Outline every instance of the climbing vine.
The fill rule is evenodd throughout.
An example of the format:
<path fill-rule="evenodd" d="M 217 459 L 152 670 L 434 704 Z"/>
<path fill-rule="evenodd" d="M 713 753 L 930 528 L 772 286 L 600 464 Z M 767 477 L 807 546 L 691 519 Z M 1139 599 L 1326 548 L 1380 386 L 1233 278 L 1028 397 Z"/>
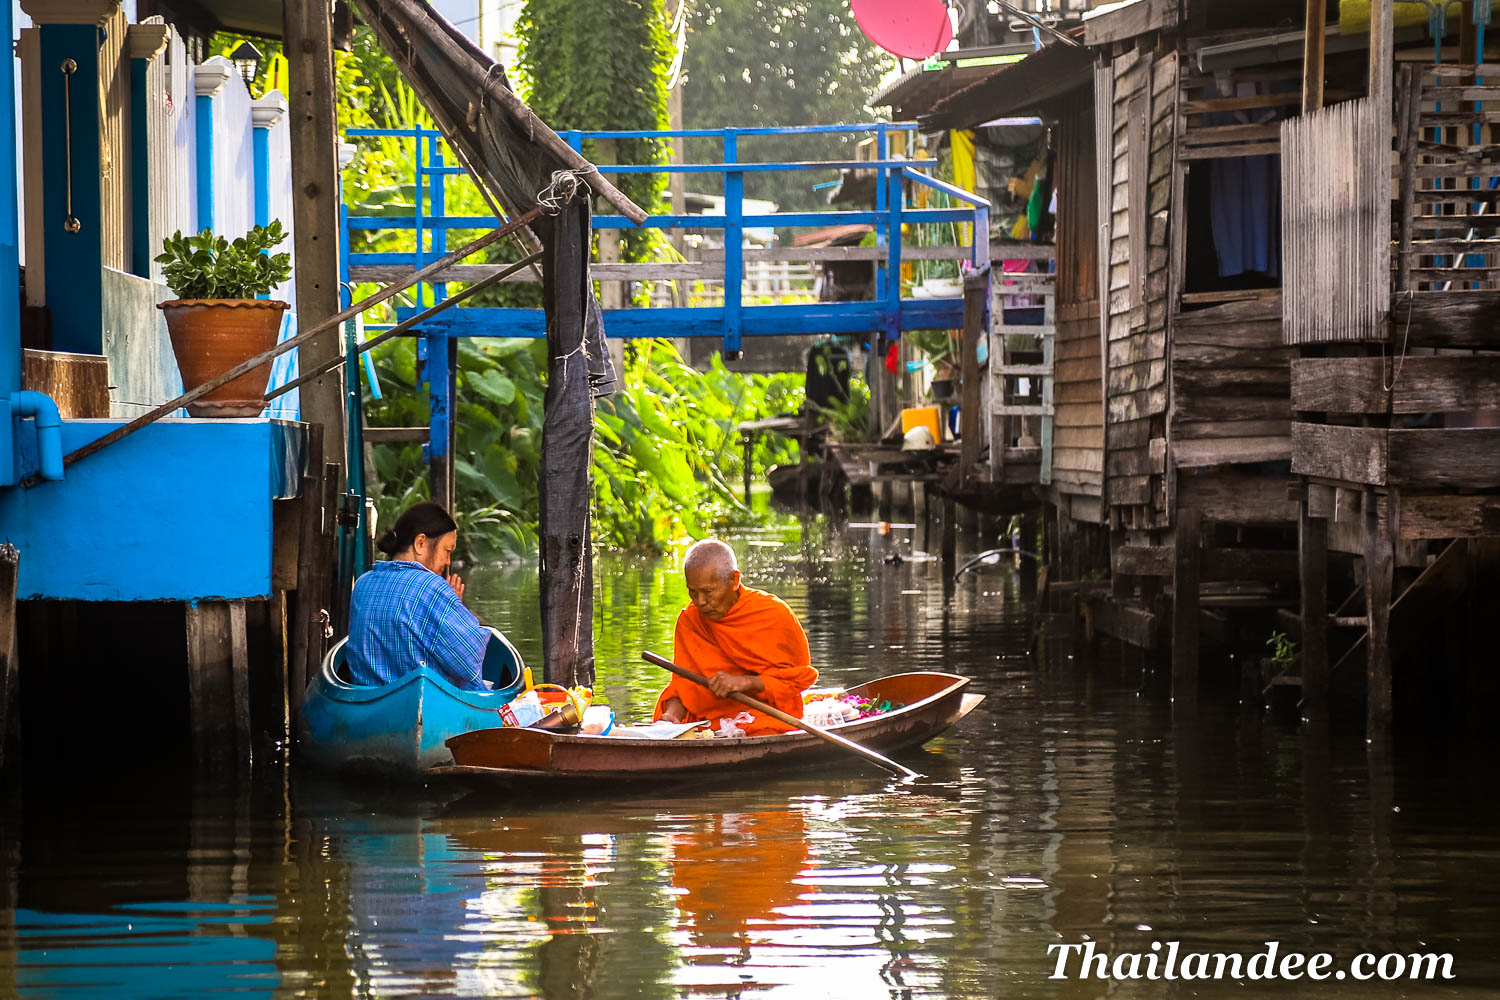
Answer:
<path fill-rule="evenodd" d="M 662 0 L 527 0 L 516 29 L 520 42 L 518 75 L 524 98 L 542 119 L 558 129 L 613 130 L 654 130 L 668 127 L 666 77 L 673 51 Z M 612 178 L 633 201 L 650 211 L 656 209 L 667 184 L 663 175 L 625 174 Z M 664 161 L 665 147 L 658 139 L 616 139 L 615 160 L 621 163 L 655 163 Z M 626 229 L 622 254 L 624 260 L 648 260 L 655 244 L 655 230 Z M 583 154 L 596 162 L 602 154 L 598 143 L 587 143 Z"/>

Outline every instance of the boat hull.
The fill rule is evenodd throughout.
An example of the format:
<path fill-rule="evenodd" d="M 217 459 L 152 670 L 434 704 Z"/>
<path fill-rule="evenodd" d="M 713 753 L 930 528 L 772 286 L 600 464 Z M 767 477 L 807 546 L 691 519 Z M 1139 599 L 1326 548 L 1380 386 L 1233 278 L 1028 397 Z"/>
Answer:
<path fill-rule="evenodd" d="M 470 691 L 457 688 L 432 669 L 420 666 L 388 685 L 373 688 L 351 684 L 338 676 L 342 642 L 329 653 L 307 691 L 299 718 L 299 752 L 319 767 L 336 770 L 377 772 L 416 779 L 433 767 L 453 762 L 446 741 L 459 733 L 500 725 L 499 709 L 513 699 L 514 691 Z"/>
<path fill-rule="evenodd" d="M 537 730 L 489 728 L 456 736 L 449 741 L 455 763 L 428 772 L 483 783 L 519 784 L 538 781 L 576 783 L 660 781 L 699 776 L 719 770 L 774 770 L 785 766 L 824 760 L 854 759 L 849 754 L 806 732 L 757 737 L 702 740 L 648 740 L 549 733 Z M 956 675 L 925 672 L 893 676 L 848 690 L 853 693 L 904 704 L 903 709 L 829 728 L 847 738 L 871 748 L 889 751 L 920 745 L 945 730 L 976 708 L 984 697 L 965 693 L 969 680 Z"/>

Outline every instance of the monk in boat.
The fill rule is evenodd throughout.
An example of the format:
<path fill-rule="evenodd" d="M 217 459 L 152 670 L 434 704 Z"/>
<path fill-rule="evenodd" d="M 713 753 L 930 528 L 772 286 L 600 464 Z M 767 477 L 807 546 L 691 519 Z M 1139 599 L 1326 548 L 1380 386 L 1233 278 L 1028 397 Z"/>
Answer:
<path fill-rule="evenodd" d="M 742 692 L 800 719 L 803 713 L 802 692 L 816 683 L 818 672 L 811 666 L 808 640 L 795 614 L 779 597 L 743 585 L 733 549 L 720 540 L 697 541 L 688 551 L 683 566 L 691 603 L 678 616 L 674 637 L 674 662 L 709 678 L 708 688 L 675 675 L 658 699 L 653 719 L 672 722 L 706 721 L 717 731 L 728 721 L 749 712 L 754 721 L 734 723 L 749 736 L 791 732 L 793 727 L 750 709 L 729 697 L 733 692 Z"/>

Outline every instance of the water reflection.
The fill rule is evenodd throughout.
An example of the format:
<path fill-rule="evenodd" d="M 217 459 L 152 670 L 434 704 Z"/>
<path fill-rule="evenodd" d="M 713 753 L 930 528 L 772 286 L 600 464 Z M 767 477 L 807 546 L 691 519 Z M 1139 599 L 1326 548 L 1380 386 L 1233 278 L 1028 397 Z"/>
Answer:
<path fill-rule="evenodd" d="M 164 764 L 60 778 L 41 768 L 0 813 L 0 997 L 353 996 L 732 997 L 1184 997 L 1250 990 L 1296 996 L 1479 996 L 1500 986 L 1500 853 L 1493 849 L 1493 778 L 1459 760 L 1380 756 L 1347 739 L 1310 741 L 1264 717 L 1215 707 L 1175 720 L 1165 702 L 1137 694 L 1138 675 L 1111 662 L 1087 663 L 1058 636 L 1038 636 L 1013 558 L 953 579 L 920 553 L 920 532 L 857 529 L 846 539 L 794 526 L 757 535 L 741 547 L 748 580 L 784 596 L 804 619 L 824 678 L 839 683 L 922 666 L 968 673 L 988 700 L 961 728 L 908 759 L 927 779 L 901 787 L 859 765 L 816 767 L 749 783 L 732 774 L 686 787 L 580 798 L 483 796 L 452 788 L 382 789 L 266 767 L 249 781 L 199 788 Z M 1457 984 L 1282 984 L 1206 989 L 1202 985 L 1052 980 L 1048 945 L 1090 940 L 1111 954 L 1180 939 L 1183 948 L 1253 953 L 1271 939 L 1298 951 L 1452 951 L 1461 977 Z M 600 691 L 623 717 L 647 712 L 664 677 L 638 659 L 641 648 L 665 649 L 685 593 L 675 564 L 615 558 L 598 572 Z M 523 570 L 474 575 L 470 590 L 485 615 L 509 629 L 535 664 L 535 575 Z M 960 539 L 969 553 L 994 540 Z"/>

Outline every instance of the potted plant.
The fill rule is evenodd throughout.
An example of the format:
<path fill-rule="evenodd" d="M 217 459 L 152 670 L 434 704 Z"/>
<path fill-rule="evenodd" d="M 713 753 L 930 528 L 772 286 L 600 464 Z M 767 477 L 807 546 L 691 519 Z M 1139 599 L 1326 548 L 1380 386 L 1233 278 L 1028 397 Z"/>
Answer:
<path fill-rule="evenodd" d="M 161 303 L 185 391 L 193 388 L 253 357 L 274 347 L 288 302 L 260 297 L 290 277 L 291 259 L 288 253 L 269 254 L 286 236 L 279 220 L 252 229 L 232 242 L 207 230 L 185 238 L 180 231 L 163 241 L 163 252 L 156 259 L 171 290 L 178 298 Z M 195 417 L 255 417 L 261 413 L 270 366 L 262 366 L 188 404 L 188 412 Z"/>

